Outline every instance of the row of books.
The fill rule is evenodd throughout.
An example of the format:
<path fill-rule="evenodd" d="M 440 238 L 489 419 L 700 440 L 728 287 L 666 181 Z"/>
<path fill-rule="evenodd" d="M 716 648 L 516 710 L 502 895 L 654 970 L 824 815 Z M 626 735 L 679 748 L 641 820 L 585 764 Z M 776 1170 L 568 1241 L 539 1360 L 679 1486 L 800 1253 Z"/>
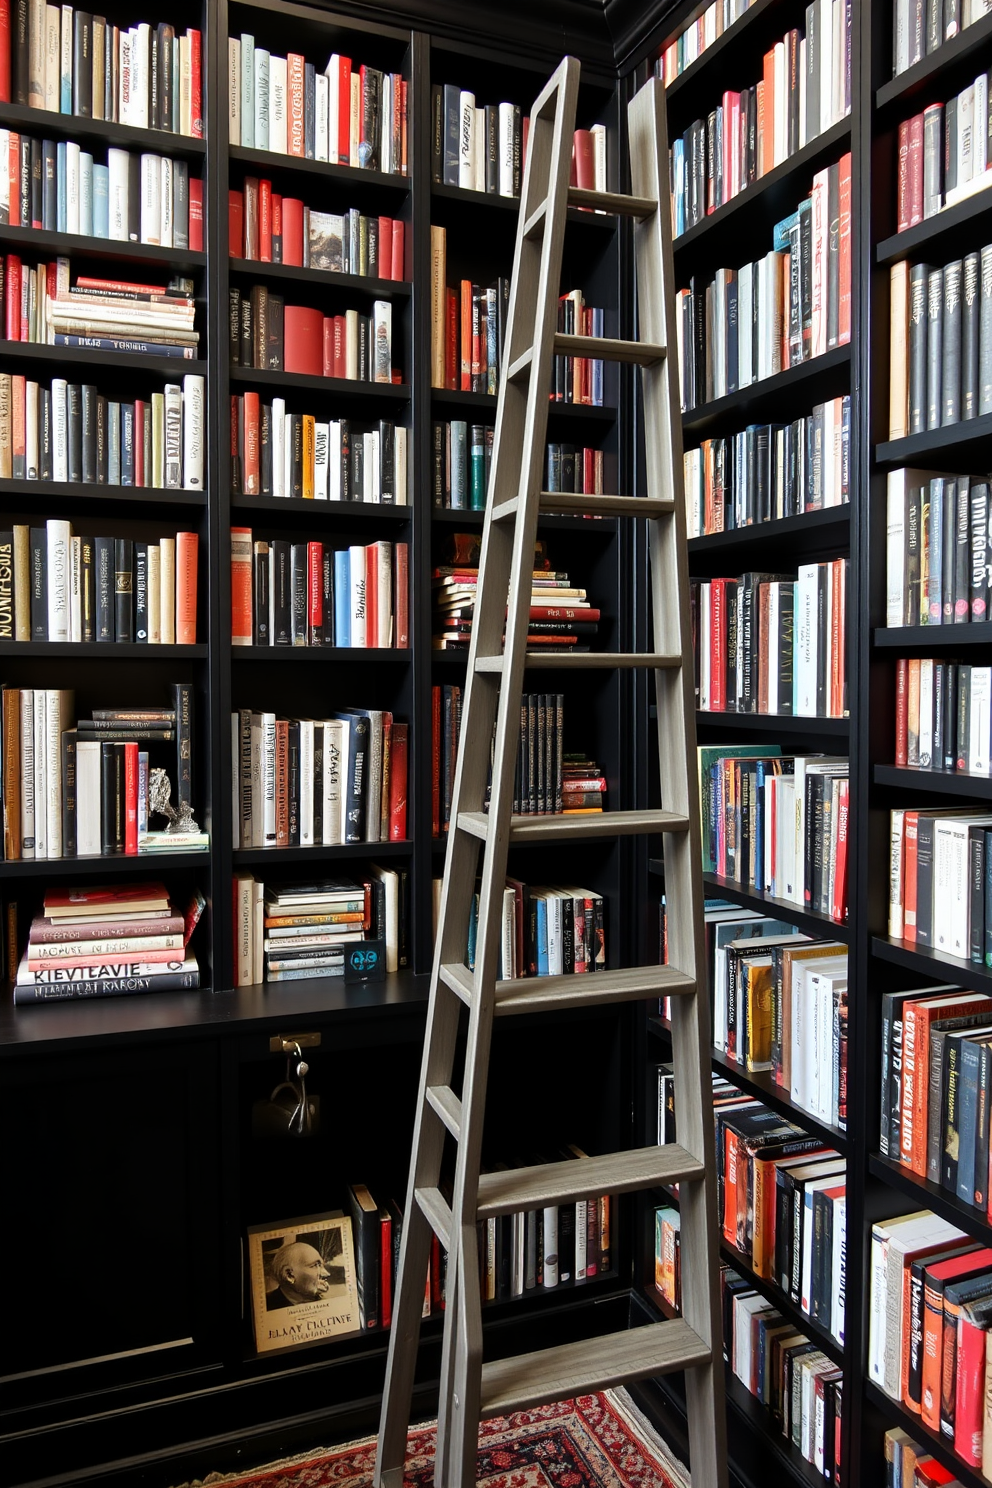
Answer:
<path fill-rule="evenodd" d="M 171 706 L 94 709 L 91 719 L 72 722 L 76 704 L 72 689 L 2 689 L 4 854 L 6 860 L 41 859 L 207 849 L 208 838 L 197 830 L 170 832 L 148 829 L 149 810 L 158 810 L 149 772 L 166 759 L 176 786 L 170 805 L 177 814 L 192 806 L 192 688 L 181 682 L 171 688 Z M 148 769 L 143 777 L 141 755 L 146 753 Z"/>
<path fill-rule="evenodd" d="M 450 84 L 431 86 L 432 182 L 507 197 L 519 197 L 523 167 L 525 127 L 519 106 L 507 101 L 492 105 L 477 106 L 475 93 Z"/>
<path fill-rule="evenodd" d="M 690 66 L 746 13 L 753 0 L 711 0 L 710 4 L 661 49 L 654 62 L 654 74 L 668 86 Z"/>
<path fill-rule="evenodd" d="M 68 519 L 49 519 L 44 526 L 17 525 L 0 534 L 0 639 L 48 642 L 132 642 L 156 644 L 196 644 L 197 631 L 198 534 L 183 531 L 154 543 L 118 537 L 75 535 Z"/>
<path fill-rule="evenodd" d="M 704 870 L 842 922 L 846 917 L 849 822 L 849 775 L 847 758 L 818 755 L 782 756 L 779 746 L 720 745 L 699 747 L 698 756 Z"/>
<path fill-rule="evenodd" d="M 886 626 L 981 623 L 988 619 L 989 599 L 990 484 L 967 476 L 939 476 L 930 471 L 903 468 L 889 473 L 887 482 L 886 543 Z"/>
<path fill-rule="evenodd" d="M 739 92 L 725 90 L 718 105 L 707 116 L 696 120 L 670 147 L 674 236 L 692 227 L 782 163 L 850 112 L 851 9 L 843 0 L 814 0 L 805 8 L 805 34 L 793 28 L 764 55 L 761 80 Z"/>
<path fill-rule="evenodd" d="M 154 882 L 130 885 L 92 886 L 46 891 L 41 914 L 33 918 L 17 970 L 12 1002 L 18 1004 L 196 989 L 200 984 L 200 971 L 189 941 L 207 903 L 201 894 L 195 891 L 185 911 L 178 907 L 163 884 Z"/>
<path fill-rule="evenodd" d="M 992 1311 L 992 1250 L 971 1239 L 964 1231 L 925 1209 L 872 1224 L 869 1264 L 870 1292 L 867 1379 L 944 1439 L 964 1464 L 981 1469 L 992 1461 L 992 1429 L 985 1433 L 986 1362 Z M 928 1475 L 924 1482 L 952 1482 L 950 1477 Z"/>
<path fill-rule="evenodd" d="M 375 300 L 370 316 L 351 309 L 340 315 L 325 315 L 321 309 L 287 304 L 264 285 L 254 285 L 249 292 L 228 290 L 231 366 L 390 384 L 399 379 L 392 366 L 392 306 L 389 300 Z"/>
<path fill-rule="evenodd" d="M 897 76 L 957 36 L 987 12 L 980 0 L 929 0 L 925 7 L 910 4 L 910 0 L 893 0 L 893 76 Z"/>
<path fill-rule="evenodd" d="M 203 207 L 202 180 L 190 177 L 188 163 L 159 155 L 108 147 L 106 163 L 101 163 L 75 142 L 33 138 L 5 128 L 0 129 L 0 160 L 6 168 L 0 175 L 0 223 L 112 240 L 203 251 Z"/>
<path fill-rule="evenodd" d="M 705 285 L 695 280 L 677 293 L 676 318 L 683 412 L 731 393 L 851 341 L 851 154 L 847 153 L 836 163 L 816 173 L 811 193 L 793 213 L 774 226 L 772 250 L 756 262 L 718 271 L 713 281 Z"/>
<path fill-rule="evenodd" d="M 556 353 L 554 360 L 554 369 L 551 399 L 555 402 L 603 406 L 604 399 L 603 376 L 603 361 L 593 358 Z M 582 290 L 576 289 L 559 296 L 557 315 L 557 329 L 564 334 L 600 338 L 605 335 L 605 318 L 603 309 L 586 306 Z"/>
<path fill-rule="evenodd" d="M 253 34 L 228 38 L 228 136 L 230 145 L 390 173 L 406 174 L 408 158 L 407 82 L 400 74 L 384 72 L 333 52 L 322 72 L 297 52 L 281 57 L 257 45 Z"/>
<path fill-rule="evenodd" d="M 0 373 L 0 479 L 52 480 L 74 484 L 104 484 L 142 488 L 204 490 L 204 376 L 188 373 L 180 384 L 166 384 L 162 390 L 131 403 L 106 397 L 93 384 L 76 384 L 56 377 L 49 388 L 19 374 Z"/>
<path fill-rule="evenodd" d="M 8 255 L 0 265 L 7 339 L 80 349 L 136 352 L 194 360 L 199 346 L 192 281 L 177 280 L 168 286 L 145 286 L 78 276 L 75 285 L 70 284 L 71 270 L 68 258 L 60 258 L 53 264 L 24 265 L 16 255 Z"/>
<path fill-rule="evenodd" d="M 290 719 L 248 708 L 232 713 L 232 777 L 237 795 L 234 828 L 234 848 L 314 847 L 359 842 L 404 841 L 407 833 L 408 725 L 394 720 L 391 711 L 348 709 L 333 712 L 326 720 Z"/>
<path fill-rule="evenodd" d="M 953 1474 L 930 1453 L 929 1449 L 915 1441 L 906 1430 L 900 1427 L 886 1430 L 883 1442 L 883 1449 L 886 1473 L 885 1488 L 939 1488 L 939 1485 L 956 1483 Z"/>
<path fill-rule="evenodd" d="M 401 921 L 405 916 L 405 872 L 371 865 L 358 878 L 336 878 L 313 884 L 266 885 L 249 874 L 234 874 L 234 941 L 235 981 L 238 986 L 255 985 L 265 981 L 279 982 L 343 976 L 345 948 L 356 941 L 382 941 L 386 948 L 386 971 L 397 971 L 400 962 Z M 402 935 L 405 953 L 406 925 Z"/>
<path fill-rule="evenodd" d="M 365 216 L 356 207 L 340 213 L 321 212 L 304 204 L 300 199 L 275 194 L 269 180 L 246 176 L 242 190 L 229 190 L 229 251 L 232 258 L 310 268 L 397 281 L 405 279 L 405 225 L 402 220 L 379 215 Z"/>
<path fill-rule="evenodd" d="M 958 772 L 963 774 L 988 776 L 992 771 L 990 759 L 990 713 L 992 709 L 992 669 L 942 659 L 900 657 L 896 663 L 895 726 L 895 765 Z"/>
<path fill-rule="evenodd" d="M 987 883 L 991 861 L 988 834 L 992 829 L 992 816 L 967 807 L 944 809 L 893 809 L 890 814 L 890 856 L 889 935 L 897 939 L 934 947 L 938 952 L 992 966 L 992 883 Z"/>
<path fill-rule="evenodd" d="M 704 440 L 700 446 L 683 454 L 688 537 L 738 529 L 760 522 L 779 520 L 806 512 L 846 504 L 850 499 L 850 396 L 845 395 L 814 406 L 812 414 L 784 425 L 750 425 L 735 435 Z"/>
<path fill-rule="evenodd" d="M 922 112 L 900 123 L 897 138 L 897 180 L 896 203 L 897 231 L 903 231 L 953 205 L 989 184 L 988 134 L 990 121 L 988 74 L 984 72 L 948 102 L 931 104 Z"/>
<path fill-rule="evenodd" d="M 346 419 L 323 420 L 312 414 L 288 413 L 283 397 L 262 403 L 259 393 L 247 392 L 242 395 L 231 394 L 231 460 L 232 494 L 398 505 L 408 505 L 408 430 L 387 420 L 380 420 L 377 428 L 362 431 Z"/>
<path fill-rule="evenodd" d="M 969 420 L 992 411 L 992 244 L 979 252 L 972 252 L 940 268 L 900 261 L 890 270 L 890 375 L 889 438 L 896 439 Z"/>
<path fill-rule="evenodd" d="M 837 559 L 825 563 L 800 565 L 796 579 L 784 574 L 750 572 L 736 577 L 691 582 L 699 708 L 706 711 L 818 717 L 841 717 L 847 714 L 846 643 L 846 600 L 849 559 Z"/>
<path fill-rule="evenodd" d="M 468 280 L 461 280 L 457 289 L 445 284 L 446 229 L 431 226 L 432 386 L 436 388 L 496 395 L 498 391 L 505 327 L 509 301 L 509 279 L 502 276 L 492 285 L 485 287 Z"/>
<path fill-rule="evenodd" d="M 600 609 L 591 605 L 584 588 L 572 586 L 567 572 L 541 568 L 533 571 L 527 645 L 531 647 L 566 649 L 571 652 L 589 651 L 601 617 Z M 434 619 L 433 649 L 467 651 L 471 637 L 478 580 L 478 567 L 442 565 L 433 570 L 432 587 Z"/>
<path fill-rule="evenodd" d="M 485 510 L 494 438 L 493 426 L 469 423 L 463 419 L 433 422 L 432 471 L 432 501 L 435 508 L 462 510 Z M 604 451 L 597 449 L 556 442 L 547 444 L 546 457 L 545 490 L 552 492 L 569 492 L 604 495 Z"/>
<path fill-rule="evenodd" d="M 500 978 L 506 980 L 537 976 L 590 974 L 606 970 L 604 898 L 593 890 L 575 886 L 553 887 L 538 886 L 507 878 L 503 896 L 500 941 Z M 469 970 L 474 970 L 480 902 L 478 893 L 474 894 L 468 929 L 466 961 Z"/>
<path fill-rule="evenodd" d="M 179 36 L 171 23 L 140 23 L 127 29 L 67 5 L 46 4 L 44 0 L 20 0 L 9 23 L 0 32 L 0 100 L 68 115 L 115 122 L 134 127 L 162 130 L 194 138 L 203 138 L 202 32 L 192 27 Z"/>
<path fill-rule="evenodd" d="M 231 528 L 231 589 L 232 645 L 237 646 L 307 646 L 380 648 L 409 647 L 409 581 L 408 544 L 383 541 L 336 550 L 320 541 L 255 540 L 251 528 Z"/>

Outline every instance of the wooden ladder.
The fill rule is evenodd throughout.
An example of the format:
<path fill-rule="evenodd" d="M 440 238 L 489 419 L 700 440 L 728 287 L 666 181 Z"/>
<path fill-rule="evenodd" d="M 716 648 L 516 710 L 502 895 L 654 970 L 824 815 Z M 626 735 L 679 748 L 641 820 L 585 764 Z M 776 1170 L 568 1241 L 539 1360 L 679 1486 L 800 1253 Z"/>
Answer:
<path fill-rule="evenodd" d="M 632 196 L 569 187 L 580 64 L 566 57 L 533 106 L 519 217 L 492 464 L 436 945 L 375 1473 L 376 1488 L 401 1488 L 422 1308 L 432 1232 L 448 1256 L 435 1479 L 440 1488 L 467 1488 L 475 1482 L 478 1421 L 486 1417 L 669 1372 L 685 1370 L 691 1467 L 698 1488 L 723 1488 L 726 1482 L 713 1125 L 709 1062 L 710 1030 L 702 925 L 700 825 L 695 777 L 694 699 L 677 370 L 665 355 L 675 324 L 664 92 L 652 79 L 628 105 Z M 671 995 L 678 1144 L 479 1175 L 493 1017 L 662 997 Z M 678 1182 L 681 1214 L 682 1317 L 484 1364 L 476 1223 L 489 1217 Z M 669 963 L 583 975 L 498 981 L 501 911 L 509 843 L 559 842 L 647 833 L 664 834 Z M 648 668 L 655 671 L 662 810 L 609 811 L 599 816 L 513 816 L 512 805 L 524 671 L 537 668 Z M 538 516 L 546 511 L 649 518 L 653 646 L 651 653 L 527 654 L 526 647 Z M 594 496 L 544 492 L 542 482 L 553 358 L 557 354 L 631 362 L 642 368 L 648 496 Z M 640 340 L 635 342 L 561 334 L 556 323 L 566 211 L 570 204 L 634 218 Z M 482 862 L 474 972 L 464 964 L 480 854 Z M 439 1188 L 446 1135 L 458 1145 L 450 1204 Z M 452 1088 L 462 1007 L 469 1022 L 460 1095 Z"/>

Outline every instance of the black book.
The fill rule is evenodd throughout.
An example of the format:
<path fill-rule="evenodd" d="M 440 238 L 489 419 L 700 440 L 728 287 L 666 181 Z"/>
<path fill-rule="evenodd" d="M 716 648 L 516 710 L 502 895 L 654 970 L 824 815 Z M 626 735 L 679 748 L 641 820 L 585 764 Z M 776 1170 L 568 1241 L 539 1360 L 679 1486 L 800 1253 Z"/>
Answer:
<path fill-rule="evenodd" d="M 270 293 L 267 300 L 267 326 L 268 370 L 283 371 L 284 355 L 284 298 Z"/>
<path fill-rule="evenodd" d="M 927 288 L 930 271 L 925 264 L 913 266 L 910 271 L 909 362 L 909 433 L 921 433 L 927 428 L 927 405 L 926 401 L 927 375 Z"/>
<path fill-rule="evenodd" d="M 0 640 L 15 640 L 14 614 L 13 557 L 13 530 L 0 532 Z"/>
<path fill-rule="evenodd" d="M 49 481 L 53 476 L 53 433 L 51 413 L 51 389 L 41 388 L 39 396 L 39 435 L 40 479 Z"/>
<path fill-rule="evenodd" d="M 975 252 L 966 255 L 963 261 L 962 292 L 960 393 L 960 418 L 965 421 L 978 416 L 979 400 L 980 255 Z"/>
<path fill-rule="evenodd" d="M 106 484 L 108 477 L 109 444 L 108 433 L 108 399 L 103 395 L 98 394 L 96 400 L 96 481 L 100 484 Z"/>
<path fill-rule="evenodd" d="M 945 200 L 947 193 L 955 189 L 957 184 L 958 134 L 958 120 L 957 97 L 952 95 L 944 105 L 944 188 Z"/>
<path fill-rule="evenodd" d="M 148 128 L 160 129 L 161 68 L 163 60 L 161 53 L 161 40 L 160 31 L 154 25 L 149 28 L 149 46 L 147 88 L 147 112 Z"/>
<path fill-rule="evenodd" d="M 115 623 L 114 539 L 110 537 L 97 537 L 94 541 L 94 556 L 95 568 L 94 579 L 95 601 L 95 641 L 100 642 L 113 642 L 115 638 Z"/>
<path fill-rule="evenodd" d="M 433 184 L 441 184 L 443 180 L 444 97 L 441 85 L 434 84 L 431 89 L 431 179 Z"/>
<path fill-rule="evenodd" d="M 295 415 L 287 415 L 287 424 L 286 435 L 291 453 L 291 483 L 289 495 L 295 498 L 303 498 L 303 425 L 302 416 Z"/>
<path fill-rule="evenodd" d="M 364 439 L 360 433 L 351 445 L 350 454 L 349 499 L 362 502 L 364 489 Z"/>
<path fill-rule="evenodd" d="M 308 587 L 308 551 L 306 543 L 293 543 L 290 547 L 290 559 L 291 645 L 304 647 L 307 643 Z"/>
<path fill-rule="evenodd" d="M 155 119 L 155 127 L 162 130 L 171 130 L 173 105 L 172 77 L 173 73 L 172 64 L 173 42 L 175 34 L 174 27 L 161 21 L 153 34 L 157 42 L 156 66 L 154 70 L 154 84 L 156 88 L 156 109 L 149 117 Z"/>
<path fill-rule="evenodd" d="M 124 745 L 107 741 L 101 743 L 101 854 L 110 856 L 123 854 L 125 846 L 124 799 Z"/>
<path fill-rule="evenodd" d="M 379 426 L 380 499 L 382 505 L 394 505 L 396 501 L 395 448 L 395 427 L 391 421 L 381 420 Z"/>
<path fill-rule="evenodd" d="M 353 488 L 351 478 L 351 433 L 349 420 L 343 419 L 340 422 L 340 446 L 341 450 L 340 463 L 341 501 L 349 501 L 353 499 Z M 360 490 L 356 499 L 362 499 Z M 362 443 L 360 434 L 356 442 Z"/>
<path fill-rule="evenodd" d="M 83 432 L 82 391 L 79 385 L 70 383 L 67 387 L 67 412 L 68 478 L 70 482 L 81 483 L 83 468 Z"/>
<path fill-rule="evenodd" d="M 253 596 L 253 645 L 267 646 L 270 642 L 269 621 L 269 544 L 255 544 Z"/>
<path fill-rule="evenodd" d="M 443 101 L 444 117 L 442 174 L 443 184 L 457 187 L 459 183 L 459 148 L 461 103 L 460 90 L 457 86 L 445 85 Z"/>
<path fill-rule="evenodd" d="M 365 836 L 365 810 L 364 787 L 369 736 L 369 719 L 363 715 L 350 712 L 332 713 L 333 718 L 347 719 L 349 726 L 349 753 L 343 785 L 346 799 L 345 825 L 344 842 L 362 842 Z"/>
<path fill-rule="evenodd" d="M 447 424 L 435 420 L 432 425 L 432 465 L 431 492 L 432 506 L 438 510 L 447 507 L 450 496 L 446 479 L 446 456 Z M 553 490 L 557 488 L 549 486 L 548 489 Z"/>
<path fill-rule="evenodd" d="M 305 159 L 315 159 L 315 114 L 316 110 L 315 93 L 315 65 L 306 62 L 304 70 L 304 106 L 305 128 Z"/>
<path fill-rule="evenodd" d="M 134 486 L 135 456 L 135 426 L 134 405 L 130 403 L 121 403 L 121 485 L 129 487 Z"/>
<path fill-rule="evenodd" d="M 175 249 L 189 249 L 189 166 L 187 161 L 173 160 L 173 240 Z"/>
<path fill-rule="evenodd" d="M 138 642 L 147 643 L 149 618 L 148 599 L 148 545 L 143 542 L 134 542 L 134 639 Z"/>
<path fill-rule="evenodd" d="M 273 488 L 272 478 L 273 474 L 272 465 L 272 405 L 262 403 L 260 415 L 260 476 L 261 494 L 271 496 Z"/>
<path fill-rule="evenodd" d="M 28 106 L 29 93 L 30 0 L 14 0 L 10 22 L 12 32 L 11 39 L 11 67 L 12 99 L 15 104 Z"/>
<path fill-rule="evenodd" d="M 175 683 L 171 689 L 174 713 L 177 757 L 177 775 L 175 805 L 178 811 L 184 806 L 192 807 L 192 794 L 193 788 L 192 763 L 193 696 L 192 685 L 185 683 Z"/>
<path fill-rule="evenodd" d="M 74 115 L 87 118 L 92 117 L 92 47 L 93 37 L 92 14 L 77 10 L 74 15 L 73 62 L 72 73 L 73 111 Z"/>
<path fill-rule="evenodd" d="M 241 323 L 241 312 L 242 298 L 239 290 L 232 287 L 229 291 L 229 353 L 231 365 L 241 365 L 242 336 Z"/>
<path fill-rule="evenodd" d="M 290 564 L 290 544 L 284 540 L 273 540 L 269 542 L 272 627 L 269 645 L 292 645 L 292 614 Z"/>
<path fill-rule="evenodd" d="M 989 548 L 992 537 L 989 527 L 989 512 L 990 490 L 987 482 L 973 482 L 970 489 L 971 533 L 971 621 L 983 621 L 989 619 Z"/>
<path fill-rule="evenodd" d="M 313 751 L 313 782 L 312 789 L 313 813 L 313 844 L 319 847 L 323 840 L 323 782 L 324 728 L 318 723 L 314 728 Z"/>
<path fill-rule="evenodd" d="M 941 595 L 942 599 L 941 623 L 953 623 L 954 611 L 955 562 L 955 542 L 957 507 L 957 496 L 956 481 L 953 477 L 944 479 L 941 483 L 942 490 L 941 505 L 942 569 Z M 932 512 L 931 521 L 937 519 Z"/>
<path fill-rule="evenodd" d="M 134 545 L 132 539 L 118 538 L 115 542 L 114 568 L 115 574 L 114 592 L 115 596 L 115 637 L 117 642 L 132 642 L 134 638 L 134 605 L 133 582 Z"/>
<path fill-rule="evenodd" d="M 47 530 L 43 528 L 31 528 L 29 536 L 31 565 L 31 639 L 35 641 L 48 641 L 47 556 Z"/>
<path fill-rule="evenodd" d="M 96 638 L 95 573 L 95 544 L 93 538 L 84 536 L 80 540 L 80 572 L 82 635 L 82 642 L 93 642 Z"/>
<path fill-rule="evenodd" d="M 140 156 L 136 150 L 128 153 L 128 220 L 127 225 L 128 239 L 132 242 L 140 241 L 141 184 L 140 177 Z"/>
<path fill-rule="evenodd" d="M 253 353 L 254 348 L 252 303 L 249 295 L 240 298 L 240 343 L 237 364 L 249 368 L 254 366 Z"/>
<path fill-rule="evenodd" d="M 41 224 L 44 230 L 49 231 L 57 230 L 57 160 L 55 141 L 45 140 L 42 146 L 42 205 Z"/>
<path fill-rule="evenodd" d="M 979 416 L 992 412 L 992 244 L 982 247 L 980 263 L 980 279 L 979 342 L 980 352 L 978 382 L 979 390 Z"/>
<path fill-rule="evenodd" d="M 916 925 L 917 941 L 922 944 L 933 944 L 933 854 L 935 817 L 921 811 L 918 818 L 917 855 L 917 920 Z"/>
<path fill-rule="evenodd" d="M 513 112 L 513 163 L 512 180 L 513 196 L 519 197 L 521 188 L 523 161 L 522 134 L 522 113 L 519 105 L 514 105 Z"/>
<path fill-rule="evenodd" d="M 488 194 L 498 194 L 499 186 L 499 110 L 497 105 L 486 105 L 484 118 L 485 124 L 485 189 Z"/>
<path fill-rule="evenodd" d="M 319 644 L 334 646 L 334 561 L 332 552 L 325 546 L 322 557 L 322 580 L 323 624 Z"/>
<path fill-rule="evenodd" d="M 82 479 L 84 483 L 95 483 L 97 479 L 96 424 L 97 415 L 96 410 L 97 390 L 94 385 L 83 384 L 81 391 L 82 417 Z"/>
<path fill-rule="evenodd" d="M 961 409 L 962 298 L 962 260 L 956 260 L 947 264 L 943 271 L 944 311 L 942 329 L 942 363 L 941 424 L 948 425 L 959 422 Z"/>
<path fill-rule="evenodd" d="M 32 223 L 31 203 L 31 142 L 30 137 L 23 135 L 20 138 L 19 163 L 20 221 L 26 226 Z"/>
<path fill-rule="evenodd" d="M 926 428 L 931 430 L 941 427 L 942 402 L 942 369 L 943 363 L 942 342 L 943 272 L 938 268 L 930 272 L 928 279 L 927 302 L 927 335 Z"/>

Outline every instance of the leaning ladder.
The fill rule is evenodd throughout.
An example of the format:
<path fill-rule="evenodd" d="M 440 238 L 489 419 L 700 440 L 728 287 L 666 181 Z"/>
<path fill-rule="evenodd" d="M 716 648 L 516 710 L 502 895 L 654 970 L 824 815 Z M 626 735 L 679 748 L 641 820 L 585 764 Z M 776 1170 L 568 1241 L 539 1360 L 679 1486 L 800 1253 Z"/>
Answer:
<path fill-rule="evenodd" d="M 664 94 L 660 82 L 651 80 L 628 105 L 632 196 L 582 190 L 568 186 L 580 64 L 566 57 L 533 106 L 515 252 L 489 491 L 421 1075 L 375 1476 L 376 1488 L 401 1488 L 424 1290 L 432 1231 L 448 1255 L 435 1482 L 442 1488 L 467 1488 L 475 1482 L 478 1419 L 684 1369 L 692 1473 L 700 1488 L 722 1488 L 726 1481 L 708 999 L 705 985 L 690 626 L 679 402 L 675 371 L 665 351 L 675 327 Z M 678 1144 L 480 1175 L 480 1162 L 492 1021 L 497 1016 L 655 998 L 671 995 Z M 681 1213 L 682 1317 L 484 1364 L 476 1225 L 488 1217 L 678 1182 Z M 664 834 L 669 963 L 594 974 L 497 981 L 501 910 L 509 844 L 647 834 Z M 600 816 L 515 816 L 511 814 L 524 671 L 540 668 L 646 668 L 655 671 L 662 810 L 611 811 Z M 651 653 L 527 654 L 526 647 L 537 522 L 542 511 L 649 518 L 653 647 Z M 633 363 L 642 367 L 647 497 L 591 496 L 541 491 L 549 392 L 555 353 Z M 567 206 L 571 204 L 634 218 L 640 341 L 562 335 L 555 326 Z M 480 854 L 483 858 L 474 972 L 463 964 Z M 450 1205 L 439 1188 L 445 1134 L 458 1145 Z M 461 1095 L 452 1088 L 462 1006 L 469 1010 Z"/>

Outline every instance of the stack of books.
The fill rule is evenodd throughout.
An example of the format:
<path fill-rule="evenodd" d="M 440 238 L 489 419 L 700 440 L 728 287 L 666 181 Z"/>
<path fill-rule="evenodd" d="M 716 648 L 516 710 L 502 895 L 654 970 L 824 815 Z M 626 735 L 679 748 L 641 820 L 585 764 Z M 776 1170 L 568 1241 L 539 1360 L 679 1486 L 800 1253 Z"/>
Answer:
<path fill-rule="evenodd" d="M 589 651 L 601 617 L 601 610 L 591 605 L 584 588 L 574 587 L 565 571 L 534 569 L 527 646 L 544 650 Z M 479 569 L 470 565 L 443 565 L 434 569 L 432 581 L 435 621 L 432 645 L 435 650 L 467 651 L 471 637 Z"/>
<path fill-rule="evenodd" d="M 432 387 L 485 394 L 495 397 L 499 388 L 503 343 L 509 303 L 509 277 L 501 276 L 489 288 L 463 278 L 456 288 L 447 284 L 447 229 L 431 225 L 431 263 Z"/>
<path fill-rule="evenodd" d="M 485 508 L 490 475 L 494 430 L 491 426 L 459 420 L 433 422 L 432 503 L 435 508 L 459 510 L 464 509 L 481 511 Z"/>
<path fill-rule="evenodd" d="M 889 438 L 893 440 L 973 419 L 992 412 L 992 382 L 988 320 L 992 303 L 992 244 L 939 267 L 900 261 L 890 269 L 890 351 Z"/>
<path fill-rule="evenodd" d="M 318 416 L 287 411 L 285 399 L 275 398 L 265 404 L 255 392 L 231 397 L 232 494 L 398 505 L 408 505 L 407 429 L 383 419 L 374 430 L 362 430 L 347 419 L 324 420 Z"/>
<path fill-rule="evenodd" d="M 358 880 L 339 878 L 306 884 L 294 883 L 267 887 L 249 874 L 234 875 L 236 985 L 252 985 L 265 981 L 282 981 L 344 976 L 344 953 L 347 945 L 365 940 L 384 942 L 386 972 L 407 964 L 408 917 L 406 899 L 406 873 L 371 865 L 362 871 Z"/>
<path fill-rule="evenodd" d="M 271 181 L 247 175 L 242 190 L 229 190 L 229 251 L 232 258 L 289 265 L 397 281 L 405 279 L 404 221 L 383 216 L 365 216 L 356 207 L 341 213 L 330 213 L 310 208 L 300 200 L 274 193 Z"/>
<path fill-rule="evenodd" d="M 582 753 L 566 753 L 562 756 L 561 773 L 561 809 L 564 814 L 597 814 L 603 811 L 603 797 L 607 788 L 606 779 L 596 761 Z"/>
<path fill-rule="evenodd" d="M 940 476 L 928 471 L 905 468 L 889 472 L 887 485 L 886 626 L 960 624 L 989 620 L 990 533 L 989 512 L 990 487 L 988 481 L 967 476 Z"/>
<path fill-rule="evenodd" d="M 456 85 L 447 84 L 432 86 L 432 179 L 434 183 L 509 197 L 519 197 L 525 139 L 525 128 L 519 106 L 507 101 L 477 108 L 475 94 Z"/>
<path fill-rule="evenodd" d="M 990 739 L 992 728 L 992 668 L 933 658 L 898 658 L 896 662 L 895 713 L 896 724 L 895 765 L 947 771 L 986 777 L 992 774 Z"/>
<path fill-rule="evenodd" d="M 153 883 L 51 890 L 45 893 L 43 914 L 32 921 L 26 948 L 17 970 L 14 1004 L 196 989 L 201 983 L 196 956 L 189 950 L 189 941 L 206 904 L 203 896 L 196 892 L 184 916 L 176 910 L 164 885 Z"/>
<path fill-rule="evenodd" d="M 902 1428 L 890 1428 L 884 1434 L 884 1457 L 886 1465 L 886 1488 L 937 1488 L 944 1484 L 954 1485 L 955 1481 L 951 1472 L 930 1453 L 929 1449 L 916 1441 Z M 985 1465 L 986 1477 L 992 1466 L 992 1456 Z"/>
<path fill-rule="evenodd" d="M 389 300 L 375 300 L 370 316 L 351 309 L 339 315 L 325 315 L 321 309 L 288 304 L 261 283 L 245 293 L 233 288 L 229 292 L 231 365 L 261 370 L 284 371 L 302 375 L 386 383 L 401 380 L 392 367 L 392 306 Z"/>
<path fill-rule="evenodd" d="M 941 954 L 992 966 L 992 886 L 987 884 L 987 864 L 992 863 L 992 813 L 975 808 L 923 809 L 895 809 L 890 814 L 890 868 L 889 933 L 896 938 L 932 947 Z M 972 773 L 989 775 L 986 753 L 983 769 Z"/>
<path fill-rule="evenodd" d="M 690 66 L 749 9 L 748 0 L 713 0 L 710 4 L 665 47 L 655 59 L 654 74 L 668 86 Z"/>
<path fill-rule="evenodd" d="M 893 76 L 897 76 L 936 51 L 946 42 L 955 38 L 965 29 L 981 19 L 984 13 L 980 5 L 933 4 L 921 12 L 907 0 L 896 0 L 893 9 L 893 48 L 892 52 Z M 897 1480 L 895 1488 L 902 1488 L 902 1483 Z"/>
<path fill-rule="evenodd" d="M 198 353 L 199 337 L 195 327 L 195 305 L 191 280 L 176 280 L 167 286 L 80 277 L 71 287 L 69 258 L 32 269 L 10 254 L 5 262 L 4 291 L 7 339 L 84 349 L 135 352 L 193 360 Z"/>
<path fill-rule="evenodd" d="M 546 454 L 546 489 L 550 492 L 565 492 L 595 495 L 607 494 L 604 482 L 604 452 L 600 449 L 556 442 L 548 444 Z"/>
<path fill-rule="evenodd" d="M 991 185 L 987 144 L 990 116 L 988 74 L 982 71 L 966 88 L 943 104 L 933 102 L 923 112 L 899 123 L 897 142 L 897 232 L 905 230 Z"/>

